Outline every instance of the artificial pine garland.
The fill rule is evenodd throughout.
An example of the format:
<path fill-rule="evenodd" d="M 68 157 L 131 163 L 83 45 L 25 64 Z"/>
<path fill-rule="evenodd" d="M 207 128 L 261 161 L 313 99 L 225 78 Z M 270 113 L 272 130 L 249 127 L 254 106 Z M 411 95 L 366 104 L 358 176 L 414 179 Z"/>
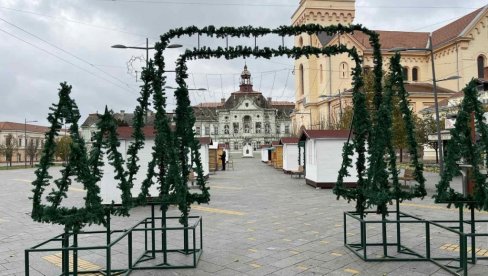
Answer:
<path fill-rule="evenodd" d="M 465 203 L 468 207 L 472 207 L 483 210 L 488 210 L 488 185 L 486 182 L 486 175 L 480 172 L 480 167 L 486 162 L 487 155 L 483 161 L 482 155 L 488 148 L 488 127 L 483 121 L 483 114 L 484 112 L 482 104 L 478 99 L 478 91 L 477 87 L 478 83 L 476 80 L 472 80 L 463 90 L 464 94 L 464 98 L 462 102 L 456 119 L 455 128 L 451 130 L 451 139 L 447 145 L 447 151 L 444 170 L 440 181 L 436 186 L 437 192 L 434 198 L 437 203 L 444 203 L 453 204 L 457 207 L 462 207 Z M 455 175 L 459 174 L 461 170 L 457 163 L 463 160 L 466 163 L 472 166 L 472 178 L 475 184 L 473 194 L 466 196 L 450 187 L 450 183 Z M 476 129 L 480 134 L 481 139 L 478 143 L 472 142 L 471 133 L 472 135 L 471 119 L 473 113 L 476 124 Z"/>
<path fill-rule="evenodd" d="M 415 139 L 415 127 L 412 117 L 412 112 L 409 107 L 408 102 L 408 92 L 404 89 L 403 80 L 402 67 L 400 63 L 401 56 L 398 53 L 391 58 L 390 65 L 390 71 L 391 73 L 386 86 L 386 91 L 379 109 L 376 114 L 376 123 L 374 126 L 374 143 L 370 149 L 369 153 L 368 184 L 365 189 L 366 201 L 366 208 L 373 205 L 378 207 L 378 213 L 387 214 L 387 203 L 395 199 L 402 201 L 411 199 L 417 197 L 423 197 L 426 195 L 422 164 L 419 163 L 418 149 L 418 145 Z M 407 131 L 407 137 L 412 166 L 414 167 L 414 175 L 415 179 L 418 183 L 408 191 L 401 189 L 398 178 L 398 171 L 396 167 L 396 153 L 392 144 L 392 133 L 391 129 L 393 108 L 392 103 L 392 98 L 397 95 L 400 100 L 400 108 Z M 391 185 L 389 178 L 391 174 L 392 178 Z M 384 159 L 387 155 L 388 159 Z"/>
<path fill-rule="evenodd" d="M 33 207 L 31 215 L 34 221 L 65 225 L 65 229 L 74 231 L 78 231 L 86 224 L 96 223 L 94 224 L 106 223 L 104 218 L 105 212 L 99 193 L 100 189 L 96 184 L 96 180 L 99 175 L 93 175 L 90 170 L 90 167 L 84 142 L 79 134 L 78 121 L 80 117 L 79 111 L 75 101 L 70 98 L 71 86 L 65 83 L 61 83 L 61 87 L 59 91 L 59 103 L 54 105 L 50 108 L 51 112 L 48 117 L 51 126 L 45 137 L 45 145 L 38 168 L 35 173 L 36 177 L 32 184 L 34 186 L 33 193 Z M 61 128 L 63 120 L 66 124 L 70 124 L 70 133 L 72 140 L 70 147 L 69 161 L 61 171 L 61 178 L 55 180 L 54 182 L 57 188 L 52 190 L 46 198 L 49 204 L 42 204 L 42 196 L 46 187 L 50 185 L 49 181 L 52 177 L 48 171 L 54 159 L 55 146 L 55 139 L 58 135 Z M 63 198 L 67 197 L 67 192 L 73 175 L 77 181 L 83 184 L 86 191 L 85 204 L 84 208 L 74 208 L 60 207 Z"/>

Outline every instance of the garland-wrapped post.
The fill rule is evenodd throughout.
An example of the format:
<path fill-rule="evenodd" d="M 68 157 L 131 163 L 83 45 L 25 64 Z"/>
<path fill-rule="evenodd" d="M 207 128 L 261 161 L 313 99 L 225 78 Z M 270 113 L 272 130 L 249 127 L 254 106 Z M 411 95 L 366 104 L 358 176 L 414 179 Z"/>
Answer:
<path fill-rule="evenodd" d="M 132 196 L 131 191 L 132 187 L 132 183 L 127 180 L 128 173 L 124 169 L 124 161 L 121 153 L 117 149 L 120 145 L 117 132 L 117 123 L 113 116 L 112 112 L 109 111 L 106 105 L 104 114 L 101 116 L 97 126 L 98 131 L 95 134 L 92 150 L 90 153 L 90 169 L 97 183 L 102 180 L 103 172 L 100 168 L 105 165 L 102 159 L 102 155 L 104 150 L 106 151 L 108 162 L 114 169 L 115 175 L 115 179 L 118 183 L 117 187 L 121 192 L 121 208 L 114 208 L 114 201 L 108 209 L 109 212 L 116 215 L 128 216 L 132 205 Z"/>
<path fill-rule="evenodd" d="M 386 85 L 386 91 L 383 97 L 383 101 L 376 115 L 376 122 L 374 130 L 375 142 L 370 149 L 370 166 L 368 174 L 370 184 L 367 192 L 369 200 L 369 205 L 374 205 L 378 207 L 377 212 L 384 215 L 387 215 L 387 204 L 394 199 L 400 202 L 404 200 L 408 200 L 418 197 L 423 197 L 426 195 L 425 184 L 425 179 L 423 176 L 423 166 L 419 161 L 418 146 L 415 136 L 415 127 L 412 112 L 409 106 L 408 93 L 404 88 L 401 62 L 401 57 L 398 53 L 390 59 L 390 76 Z M 398 171 L 396 165 L 396 154 L 392 142 L 392 132 L 391 132 L 393 109 L 392 101 L 393 97 L 398 97 L 403 120 L 407 131 L 407 138 L 409 151 L 411 155 L 411 164 L 414 168 L 414 177 L 418 184 L 413 187 L 408 192 L 401 189 L 398 178 Z M 385 156 L 389 157 L 388 164 L 385 159 Z M 390 175 L 392 176 L 392 185 L 389 179 Z"/>

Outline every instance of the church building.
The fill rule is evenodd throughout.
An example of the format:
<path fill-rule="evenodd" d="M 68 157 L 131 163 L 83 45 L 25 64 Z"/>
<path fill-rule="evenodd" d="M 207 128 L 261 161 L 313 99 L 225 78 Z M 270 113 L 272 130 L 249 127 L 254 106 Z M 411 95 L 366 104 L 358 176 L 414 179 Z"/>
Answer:
<path fill-rule="evenodd" d="M 287 137 L 291 135 L 291 121 L 290 116 L 295 106 L 294 102 L 278 101 L 273 101 L 271 97 L 266 98 L 262 93 L 253 89 L 251 78 L 251 74 L 246 65 L 241 75 L 240 90 L 232 93 L 228 99 L 222 98 L 220 102 L 204 102 L 194 106 L 193 108 L 196 120 L 194 127 L 197 137 L 201 137 L 210 136 L 215 143 L 226 144 L 232 150 L 240 150 L 247 146 L 251 146 L 254 150 L 265 144 L 269 144 L 273 141 L 277 141 L 282 137 Z"/>
<path fill-rule="evenodd" d="M 394 53 L 392 49 L 399 48 L 408 49 L 415 48 L 421 50 L 401 52 L 404 78 L 407 82 L 406 88 L 410 95 L 410 104 L 413 112 L 417 113 L 434 104 L 431 52 L 426 49 L 433 49 L 439 101 L 450 97 L 460 90 L 473 78 L 486 78 L 485 73 L 488 54 L 488 17 L 487 12 L 488 6 L 484 6 L 432 32 L 422 32 L 373 30 L 379 33 L 383 60 L 383 70 L 388 71 L 389 59 Z M 303 57 L 295 61 L 296 113 L 291 115 L 295 134 L 303 126 L 319 129 L 329 128 L 338 120 L 345 106 L 351 105 L 352 70 L 356 64 L 345 54 L 335 56 Z M 317 24 L 325 26 L 341 24 L 346 25 L 353 24 L 355 16 L 355 0 L 301 0 L 299 6 L 292 16 L 292 25 Z M 322 47 L 341 44 L 356 48 L 363 61 L 362 67 L 365 72 L 373 68 L 372 48 L 368 41 L 369 37 L 360 31 L 353 34 L 338 34 L 331 37 L 324 33 L 310 34 L 305 33 L 295 37 L 295 47 L 305 46 Z M 310 113 L 310 116 L 297 116 L 304 113 Z"/>

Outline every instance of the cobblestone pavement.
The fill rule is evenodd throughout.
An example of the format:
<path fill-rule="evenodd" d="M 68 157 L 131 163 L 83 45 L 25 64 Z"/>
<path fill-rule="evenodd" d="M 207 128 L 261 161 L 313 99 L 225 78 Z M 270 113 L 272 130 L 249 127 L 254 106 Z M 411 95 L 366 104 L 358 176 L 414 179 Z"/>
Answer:
<path fill-rule="evenodd" d="M 429 262 L 364 262 L 343 246 L 343 211 L 353 210 L 354 204 L 336 199 L 331 190 L 317 190 L 305 184 L 303 179 L 296 179 L 260 162 L 259 158 L 243 159 L 235 157 L 233 170 L 212 174 L 209 180 L 212 198 L 210 204 L 192 208 L 192 215 L 201 215 L 203 219 L 203 254 L 196 269 L 147 271 L 135 271 L 132 275 L 354 275 L 449 275 Z M 34 177 L 32 169 L 9 171 L 0 171 L 0 275 L 24 275 L 24 250 L 62 232 L 62 227 L 36 223 L 29 218 L 31 203 L 28 198 L 31 194 L 29 184 Z M 429 219 L 456 219 L 458 211 L 434 204 L 430 196 L 422 200 L 402 203 L 402 211 Z M 31 255 L 30 275 L 55 275 L 60 273 L 60 259 L 56 251 Z M 431 240 L 432 252 L 438 256 L 456 256 L 459 250 L 456 236 L 436 228 L 432 229 Z M 403 225 L 402 243 L 420 252 L 425 252 L 425 231 L 423 225 Z M 112 229 L 126 229 L 151 213 L 148 206 L 133 209 L 130 217 L 112 219 Z M 80 268 L 87 269 L 104 267 L 104 251 L 80 252 Z M 125 242 L 112 250 L 113 266 L 118 267 L 127 263 Z M 66 205 L 80 205 L 84 194 L 82 187 L 75 183 L 70 190 Z M 367 231 L 369 241 L 381 241 L 381 225 L 369 225 Z M 488 275 L 488 262 L 482 261 L 470 268 L 470 275 Z M 358 225 L 351 221 L 345 234 L 352 242 L 359 239 Z M 80 240 L 81 245 L 103 244 L 104 237 L 92 235 Z M 134 237 L 134 252 L 139 253 L 144 247 L 143 234 Z M 480 240 L 477 245 L 479 255 L 488 255 L 488 240 Z M 178 246 L 181 242 L 181 235 L 169 235 L 170 245 Z M 429 191 L 434 190 L 437 177 L 429 173 Z M 388 240 L 394 242 L 396 238 L 393 224 L 388 229 Z M 369 256 L 374 257 L 380 253 L 381 248 L 369 250 Z M 488 232 L 488 225 L 478 225 L 477 231 Z M 170 262 L 185 261 L 179 257 L 170 255 Z M 478 218 L 488 219 L 486 213 L 478 213 Z M 170 215 L 180 215 L 175 209 L 170 209 Z M 394 247 L 388 247 L 389 252 L 394 255 Z M 98 226 L 93 226 L 88 229 L 103 229 Z"/>

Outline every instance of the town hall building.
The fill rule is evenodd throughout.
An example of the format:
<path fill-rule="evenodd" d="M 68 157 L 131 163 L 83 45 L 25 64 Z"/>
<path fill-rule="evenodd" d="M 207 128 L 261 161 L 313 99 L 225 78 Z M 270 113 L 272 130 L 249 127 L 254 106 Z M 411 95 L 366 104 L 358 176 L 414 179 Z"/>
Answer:
<path fill-rule="evenodd" d="M 239 91 L 233 92 L 229 98 L 222 98 L 220 102 L 204 102 L 194 106 L 193 108 L 196 120 L 194 127 L 197 137 L 211 136 L 212 140 L 218 143 L 227 145 L 230 150 L 240 150 L 247 146 L 251 146 L 254 150 L 265 144 L 269 144 L 273 141 L 277 141 L 282 137 L 287 137 L 291 135 L 291 122 L 290 115 L 293 111 L 295 106 L 294 102 L 278 101 L 273 101 L 271 97 L 266 98 L 262 93 L 254 90 L 251 79 L 251 74 L 246 65 L 241 75 L 240 87 Z"/>

